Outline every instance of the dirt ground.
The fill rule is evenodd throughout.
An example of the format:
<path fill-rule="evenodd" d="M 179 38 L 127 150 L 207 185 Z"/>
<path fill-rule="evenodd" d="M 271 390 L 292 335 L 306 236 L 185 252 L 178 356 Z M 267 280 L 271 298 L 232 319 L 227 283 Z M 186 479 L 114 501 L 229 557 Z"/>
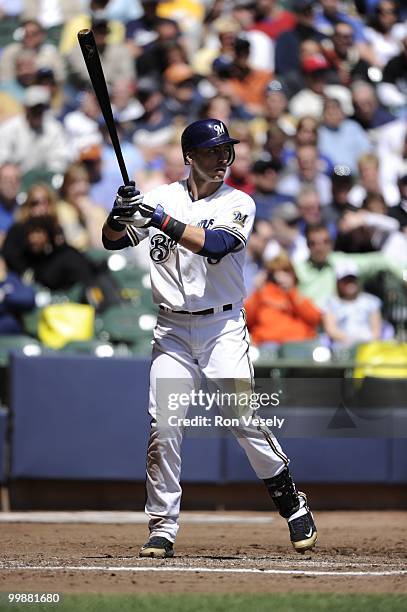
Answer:
<path fill-rule="evenodd" d="M 0 559 L 0 591 L 73 592 L 165 593 L 174 592 L 285 592 L 289 591 L 407 593 L 407 512 L 389 512 L 320 512 L 315 515 L 319 531 L 319 541 L 314 552 L 301 555 L 292 550 L 285 521 L 275 514 L 269 524 L 250 524 L 239 522 L 221 524 L 205 523 L 182 523 L 176 545 L 176 558 L 165 560 L 138 559 L 138 549 L 146 539 L 146 526 L 138 524 L 54 524 L 0 523 L 1 550 Z M 241 517 L 264 516 L 264 513 L 238 513 Z M 245 570 L 238 573 L 221 573 L 227 568 Z M 126 571 L 122 568 L 144 568 L 150 571 Z M 385 571 L 405 574 L 376 575 Z M 363 575 L 347 575 L 343 572 L 361 572 Z M 263 573 L 268 570 L 276 570 L 281 573 Z M 84 566 L 98 569 L 85 571 Z M 171 567 L 175 571 L 160 571 Z M 216 572 L 204 572 L 211 568 Z"/>

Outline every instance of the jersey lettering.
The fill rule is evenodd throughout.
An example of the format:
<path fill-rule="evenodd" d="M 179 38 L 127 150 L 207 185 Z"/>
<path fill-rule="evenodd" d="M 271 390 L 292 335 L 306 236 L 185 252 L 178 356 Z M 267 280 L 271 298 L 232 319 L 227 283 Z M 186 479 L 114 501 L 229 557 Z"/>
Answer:
<path fill-rule="evenodd" d="M 170 255 L 175 249 L 177 244 L 175 241 L 164 235 L 159 233 L 153 236 L 150 241 L 150 256 L 152 260 L 156 263 L 163 263 L 169 259 Z"/>
<path fill-rule="evenodd" d="M 224 126 L 221 124 L 214 124 L 214 129 L 216 132 L 218 137 L 219 136 L 225 133 Z"/>
<path fill-rule="evenodd" d="M 203 220 L 202 220 L 197 223 L 197 227 L 200 227 L 205 229 L 209 229 L 214 223 L 214 219 L 208 219 L 210 220 L 205 219 Z"/>

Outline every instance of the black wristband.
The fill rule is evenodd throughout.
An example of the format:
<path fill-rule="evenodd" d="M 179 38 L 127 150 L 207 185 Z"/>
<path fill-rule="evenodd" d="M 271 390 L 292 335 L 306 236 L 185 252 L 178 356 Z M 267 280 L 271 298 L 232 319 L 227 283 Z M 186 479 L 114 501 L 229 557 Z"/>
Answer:
<path fill-rule="evenodd" d="M 106 221 L 107 226 L 114 231 L 119 232 L 121 232 L 126 229 L 126 225 L 121 223 L 112 216 L 111 212 Z"/>
<path fill-rule="evenodd" d="M 173 218 L 169 215 L 166 215 L 160 228 L 162 232 L 163 232 L 171 238 L 178 243 L 182 236 L 186 227 L 186 224 L 179 221 Z"/>

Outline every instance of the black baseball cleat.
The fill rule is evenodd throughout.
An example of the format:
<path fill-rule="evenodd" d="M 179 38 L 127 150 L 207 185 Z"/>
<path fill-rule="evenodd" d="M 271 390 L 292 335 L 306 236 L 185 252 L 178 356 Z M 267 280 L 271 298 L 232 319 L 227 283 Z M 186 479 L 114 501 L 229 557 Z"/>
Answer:
<path fill-rule="evenodd" d="M 317 532 L 312 513 L 311 512 L 307 505 L 307 499 L 304 493 L 299 492 L 298 495 L 304 499 L 305 503 L 306 513 L 288 522 L 288 525 L 290 533 L 290 537 L 293 547 L 297 552 L 302 553 L 314 547 L 317 541 Z"/>
<path fill-rule="evenodd" d="M 173 543 L 164 537 L 154 536 L 149 539 L 149 541 L 143 545 L 139 553 L 139 557 L 150 558 L 169 558 L 174 556 Z"/>

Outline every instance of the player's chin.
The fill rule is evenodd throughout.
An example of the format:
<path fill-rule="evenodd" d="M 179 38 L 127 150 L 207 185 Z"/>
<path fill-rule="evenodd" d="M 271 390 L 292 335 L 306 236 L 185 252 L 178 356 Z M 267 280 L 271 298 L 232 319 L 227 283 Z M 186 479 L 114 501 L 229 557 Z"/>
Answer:
<path fill-rule="evenodd" d="M 212 175 L 212 180 L 218 182 L 223 181 L 225 177 L 226 171 L 226 169 L 222 169 L 216 169 Z"/>

